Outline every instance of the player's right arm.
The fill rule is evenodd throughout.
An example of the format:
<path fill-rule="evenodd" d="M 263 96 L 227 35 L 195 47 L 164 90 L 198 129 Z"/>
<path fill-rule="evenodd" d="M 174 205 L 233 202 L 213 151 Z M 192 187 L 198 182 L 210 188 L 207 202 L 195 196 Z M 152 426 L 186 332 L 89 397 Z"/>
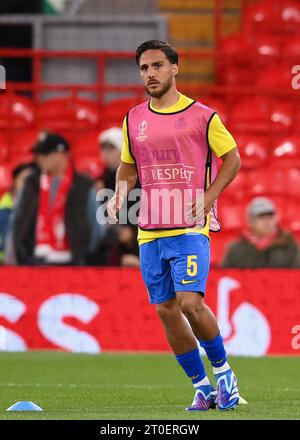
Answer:
<path fill-rule="evenodd" d="M 116 178 L 115 193 L 113 197 L 110 201 L 107 207 L 107 211 L 110 218 L 116 222 L 118 222 L 117 213 L 121 208 L 125 199 L 126 199 L 127 195 L 134 187 L 136 183 L 137 179 L 137 175 L 136 168 L 135 164 L 129 164 L 121 161 L 116 174 Z"/>
<path fill-rule="evenodd" d="M 133 189 L 136 183 L 137 179 L 137 173 L 135 161 L 130 152 L 128 136 L 127 130 L 126 117 L 123 123 L 123 138 L 124 138 L 121 156 L 121 162 L 117 170 L 116 177 L 115 189 L 115 193 L 113 197 L 110 201 L 108 205 L 107 210 L 109 217 L 116 222 L 118 222 L 117 215 L 118 212 L 121 208 L 123 203 L 126 198 L 128 193 Z"/>

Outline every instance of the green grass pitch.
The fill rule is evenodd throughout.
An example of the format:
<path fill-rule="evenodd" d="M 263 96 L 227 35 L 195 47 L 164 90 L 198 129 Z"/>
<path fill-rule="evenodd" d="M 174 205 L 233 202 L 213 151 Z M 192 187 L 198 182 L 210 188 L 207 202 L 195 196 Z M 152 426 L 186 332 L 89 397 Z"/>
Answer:
<path fill-rule="evenodd" d="M 8 353 L 0 352 L 0 419 L 52 419 L 75 420 L 79 419 L 134 420 L 142 419 L 193 420 L 218 419 L 300 419 L 300 357 L 231 358 L 230 362 L 238 378 L 240 394 L 248 401 L 248 405 L 241 405 L 234 411 L 222 412 L 218 410 L 210 410 L 206 412 L 187 413 L 184 408 L 191 403 L 194 392 L 190 383 L 171 354 L 113 354 L 87 355 L 45 351 L 44 352 Z M 44 412 L 5 412 L 8 407 L 19 400 L 28 400 L 34 402 L 43 408 Z M 210 367 L 205 359 L 207 370 L 212 378 Z"/>

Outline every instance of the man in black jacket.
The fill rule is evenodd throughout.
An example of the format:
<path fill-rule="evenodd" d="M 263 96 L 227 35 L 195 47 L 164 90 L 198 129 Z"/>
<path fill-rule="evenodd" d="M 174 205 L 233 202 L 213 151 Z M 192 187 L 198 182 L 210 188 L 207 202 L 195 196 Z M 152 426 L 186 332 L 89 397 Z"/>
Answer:
<path fill-rule="evenodd" d="M 69 153 L 69 143 L 59 135 L 42 132 L 33 150 L 42 172 L 30 176 L 26 182 L 20 202 L 17 210 L 14 228 L 14 243 L 18 264 L 24 265 L 29 264 L 81 265 L 85 263 L 85 259 L 89 250 L 92 230 L 90 217 L 92 203 L 96 207 L 95 191 L 89 178 L 78 173 L 73 169 Z"/>

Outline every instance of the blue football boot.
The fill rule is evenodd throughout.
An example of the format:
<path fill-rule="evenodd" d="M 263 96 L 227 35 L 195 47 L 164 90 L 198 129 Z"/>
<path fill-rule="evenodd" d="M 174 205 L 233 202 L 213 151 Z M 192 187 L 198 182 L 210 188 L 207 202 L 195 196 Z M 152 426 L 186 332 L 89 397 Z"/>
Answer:
<path fill-rule="evenodd" d="M 214 375 L 217 382 L 217 396 L 216 401 L 218 409 L 225 411 L 230 409 L 234 409 L 237 404 L 238 406 L 240 396 L 238 390 L 236 377 L 231 369 L 227 369 L 229 370 Z"/>
<path fill-rule="evenodd" d="M 196 391 L 193 402 L 192 402 L 191 406 L 186 408 L 186 411 L 205 411 L 209 409 L 215 409 L 216 407 L 216 401 L 217 393 L 211 384 L 207 385 L 204 385 L 198 388 Z"/>

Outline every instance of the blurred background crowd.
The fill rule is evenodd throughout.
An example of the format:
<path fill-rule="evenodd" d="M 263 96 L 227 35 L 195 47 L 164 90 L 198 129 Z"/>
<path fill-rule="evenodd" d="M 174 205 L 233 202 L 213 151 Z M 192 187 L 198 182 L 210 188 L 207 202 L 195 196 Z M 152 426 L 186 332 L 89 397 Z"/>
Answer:
<path fill-rule="evenodd" d="M 139 266 L 136 224 L 102 224 L 97 221 L 97 210 L 105 198 L 101 196 L 101 191 L 107 188 L 113 190 L 115 185 L 115 175 L 119 164 L 123 139 L 122 128 L 112 127 L 99 134 L 99 153 L 104 165 L 102 172 L 93 179 L 88 173 L 79 173 L 74 166 L 68 141 L 59 134 L 42 131 L 38 134 L 37 139 L 31 150 L 33 157 L 32 161 L 18 164 L 12 171 L 12 184 L 10 189 L 1 196 L 0 205 L 1 256 L 3 264 L 16 265 L 90 265 Z"/>
<path fill-rule="evenodd" d="M 178 82 L 179 90 L 215 109 L 237 142 L 242 157 L 242 169 L 235 181 L 226 189 L 219 202 L 222 232 L 212 235 L 211 262 L 213 266 L 250 268 L 269 267 L 300 268 L 299 244 L 300 235 L 299 194 L 300 176 L 299 87 L 296 78 L 300 49 L 300 2 L 295 0 L 222 0 L 113 0 L 109 2 L 102 0 L 2 0 L 0 6 L 0 62 L 6 69 L 6 88 L 0 92 L 0 256 L 2 265 L 52 265 L 139 266 L 136 225 L 100 225 L 95 218 L 101 202 L 97 201 L 96 193 L 105 188 L 113 189 L 123 141 L 122 122 L 128 109 L 146 98 L 140 85 L 133 52 L 142 41 L 153 38 L 166 40 L 174 44 L 181 54 Z"/>

